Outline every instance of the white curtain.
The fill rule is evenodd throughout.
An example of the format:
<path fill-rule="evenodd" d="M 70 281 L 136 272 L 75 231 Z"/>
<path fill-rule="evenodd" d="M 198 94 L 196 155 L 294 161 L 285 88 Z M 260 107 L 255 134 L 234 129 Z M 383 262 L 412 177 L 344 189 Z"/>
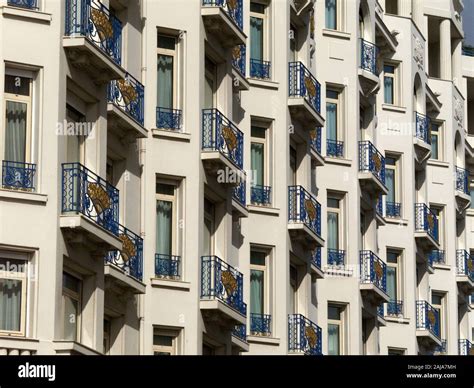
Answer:
<path fill-rule="evenodd" d="M 386 169 L 385 177 L 386 185 L 388 189 L 387 202 L 395 202 L 395 187 L 394 174 L 394 170 L 390 169 Z"/>
<path fill-rule="evenodd" d="M 64 305 L 64 331 L 63 335 L 65 340 L 73 341 L 77 340 L 78 310 L 78 302 L 68 296 L 64 295 L 63 297 Z"/>
<path fill-rule="evenodd" d="M 251 145 L 251 168 L 253 173 L 254 183 L 256 185 L 264 185 L 264 148 L 263 144 L 253 143 Z"/>
<path fill-rule="evenodd" d="M 156 236 L 156 253 L 168 255 L 172 255 L 172 203 L 167 201 L 157 201 L 156 230 L 157 235 Z"/>
<path fill-rule="evenodd" d="M 384 102 L 387 104 L 393 104 L 393 78 L 391 77 L 385 77 L 384 80 Z"/>
<path fill-rule="evenodd" d="M 326 28 L 331 29 L 336 29 L 337 27 L 337 0 L 326 0 L 325 8 L 326 8 L 325 12 Z"/>
<path fill-rule="evenodd" d="M 263 301 L 264 295 L 264 275 L 263 271 L 255 270 L 251 270 L 250 279 L 250 286 L 251 296 L 250 305 L 251 313 L 260 314 L 264 313 L 263 309 L 264 305 Z"/>
<path fill-rule="evenodd" d="M 327 139 L 330 140 L 336 141 L 337 139 L 337 105 L 333 103 L 327 103 L 326 108 L 327 106 L 326 113 L 326 123 L 327 135 Z"/>
<path fill-rule="evenodd" d="M 339 355 L 340 344 L 339 343 L 339 326 L 337 325 L 332 324 L 328 324 L 328 355 Z"/>
<path fill-rule="evenodd" d="M 257 60 L 263 60 L 263 19 L 259 18 L 251 17 L 250 20 L 250 27 L 251 31 L 250 32 L 251 54 L 250 58 Z"/>
<path fill-rule="evenodd" d="M 338 232 L 338 214 L 330 212 L 328 212 L 327 215 L 327 223 L 328 233 L 327 237 L 328 241 L 327 245 L 328 249 L 339 249 Z"/>
<path fill-rule="evenodd" d="M 387 267 L 387 293 L 390 297 L 390 300 L 397 300 L 397 279 L 396 268 L 391 267 Z"/>
<path fill-rule="evenodd" d="M 0 330 L 5 331 L 20 331 L 21 313 L 21 293 L 22 285 L 20 280 L 8 279 L 0 279 Z"/>
<path fill-rule="evenodd" d="M 5 161 L 25 162 L 26 144 L 27 113 L 27 104 L 19 102 L 7 101 L 6 104 L 6 123 L 5 146 Z"/>
<path fill-rule="evenodd" d="M 157 94 L 158 98 L 158 106 L 164 108 L 173 109 L 173 57 L 169 56 L 162 55 L 158 55 L 158 90 Z"/>

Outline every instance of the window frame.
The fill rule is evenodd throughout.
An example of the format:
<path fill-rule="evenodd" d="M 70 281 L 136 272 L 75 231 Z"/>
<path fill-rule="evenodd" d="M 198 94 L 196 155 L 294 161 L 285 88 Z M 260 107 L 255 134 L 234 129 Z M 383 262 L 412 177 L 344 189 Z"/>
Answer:
<path fill-rule="evenodd" d="M 163 354 L 155 354 L 158 352 L 166 353 L 170 356 L 180 355 L 179 342 L 180 330 L 162 328 L 158 327 L 153 327 L 153 338 L 155 335 L 165 337 L 172 337 L 172 346 L 160 345 L 155 344 L 153 339 L 152 346 L 153 356 L 166 356 Z"/>
<path fill-rule="evenodd" d="M 327 108 L 328 104 L 334 104 L 336 107 L 336 129 L 335 133 L 336 135 L 336 139 L 328 139 L 330 140 L 344 143 L 344 138 L 342 130 L 343 124 L 342 126 L 343 120 L 343 113 L 341 108 L 343 107 L 343 102 L 341 98 L 343 91 L 338 88 L 331 85 L 327 85 L 326 90 L 326 117 L 327 115 Z M 332 92 L 337 93 L 337 98 L 328 97 L 328 92 Z M 344 148 L 344 154 L 345 152 L 345 146 Z"/>
<path fill-rule="evenodd" d="M 432 125 L 430 129 L 430 136 L 433 136 L 434 132 L 437 139 L 437 150 L 438 156 L 439 157 L 435 158 L 432 157 L 433 153 L 431 152 L 430 158 L 431 160 L 442 161 L 444 160 L 444 151 L 443 122 L 435 120 L 431 120 Z M 437 130 L 433 130 L 433 124 L 436 125 Z M 433 143 L 431 140 L 431 147 L 433 147 Z"/>
<path fill-rule="evenodd" d="M 251 149 L 253 144 L 258 144 L 263 146 L 263 152 L 264 156 L 263 161 L 264 166 L 263 167 L 263 181 L 262 186 L 271 186 L 269 180 L 270 173 L 269 172 L 270 159 L 269 152 L 269 132 L 270 128 L 266 125 L 260 122 L 252 122 L 251 127 L 251 134 L 253 127 L 261 129 L 265 131 L 265 138 L 250 136 Z"/>
<path fill-rule="evenodd" d="M 447 341 L 447 336 L 448 332 L 446 323 L 447 321 L 447 316 L 446 314 L 448 310 L 446 304 L 447 302 L 446 293 L 435 291 L 437 290 L 432 290 L 431 295 L 431 306 L 439 312 L 439 330 L 440 338 Z M 432 301 L 434 296 L 440 297 L 442 303 L 437 304 Z"/>
<path fill-rule="evenodd" d="M 210 251 L 208 255 L 213 256 L 216 250 L 216 224 L 215 220 L 216 208 L 215 203 L 208 198 L 206 197 L 205 196 L 204 201 L 208 201 L 211 206 L 212 206 L 212 214 L 206 211 L 206 207 L 204 205 L 203 212 L 203 218 L 204 228 L 206 227 L 205 222 L 206 220 L 210 222 L 211 230 Z"/>
<path fill-rule="evenodd" d="M 403 252 L 399 250 L 388 248 L 386 252 L 386 262 L 387 268 L 394 268 L 396 272 L 396 285 L 397 289 L 396 290 L 395 301 L 399 301 L 404 302 L 404 296 L 403 289 L 404 291 L 403 276 Z M 393 254 L 396 255 L 396 263 L 389 262 L 389 254 Z M 402 314 L 403 314 L 405 306 L 403 303 L 402 308 Z"/>
<path fill-rule="evenodd" d="M 263 306 L 262 310 L 263 310 L 262 314 L 270 314 L 269 309 L 271 305 L 271 296 L 269 280 L 270 279 L 269 274 L 270 273 L 269 268 L 269 262 L 270 256 L 268 250 L 259 247 L 251 246 L 250 253 L 250 275 L 252 270 L 260 271 L 263 272 Z M 260 253 L 265 255 L 265 265 L 252 264 L 251 262 L 252 252 Z"/>
<path fill-rule="evenodd" d="M 269 27 L 269 5 L 267 1 L 261 0 L 251 0 L 249 6 L 249 21 L 253 18 L 261 19 L 263 24 L 262 49 L 262 61 L 267 61 L 269 57 L 269 34 L 270 36 Z M 262 5 L 264 8 L 264 13 L 260 13 L 250 10 L 251 3 Z M 252 43 L 250 37 L 250 31 L 249 34 L 249 59 L 251 59 L 251 48 Z"/>
<path fill-rule="evenodd" d="M 172 88 L 173 86 L 172 95 L 172 105 L 171 109 L 176 109 L 178 105 L 177 103 L 178 101 L 178 61 L 179 60 L 178 53 L 178 46 L 179 44 L 178 37 L 168 32 L 161 31 L 158 28 L 157 35 L 157 43 L 156 47 L 157 63 L 157 71 L 158 69 L 158 60 L 159 56 L 165 56 L 172 57 L 173 61 Z M 159 47 L 159 40 L 160 36 L 171 38 L 175 40 L 175 46 L 174 50 Z M 161 107 L 166 108 L 161 105 L 157 94 L 156 99 L 157 103 L 157 107 Z M 157 78 L 157 91 L 159 90 L 158 77 Z"/>
<path fill-rule="evenodd" d="M 62 281 L 61 307 L 62 325 L 62 338 L 65 339 L 65 329 L 64 325 L 65 313 L 65 297 L 71 298 L 77 302 L 76 330 L 76 339 L 71 341 L 81 343 L 82 337 L 82 307 L 83 285 L 83 278 L 77 274 L 68 269 L 63 271 L 63 278 L 65 273 L 66 275 L 74 278 L 78 281 L 79 285 L 79 291 L 75 292 L 72 290 L 65 288 L 64 281 Z"/>
<path fill-rule="evenodd" d="M 393 171 L 394 176 L 393 180 L 394 186 L 394 203 L 402 204 L 401 197 L 402 193 L 401 188 L 401 181 L 400 170 L 401 172 L 400 163 L 400 156 L 386 152 L 385 161 L 385 169 Z M 394 159 L 394 165 L 387 163 L 388 158 L 389 159 Z M 400 212 L 400 217 L 402 218 L 403 207 L 401 205 Z M 385 197 L 386 203 L 388 198 L 388 193 Z"/>
<path fill-rule="evenodd" d="M 401 106 L 401 98 L 402 94 L 400 90 L 400 85 L 399 81 L 400 77 L 400 63 L 393 61 L 384 61 L 383 66 L 383 79 L 385 83 L 385 78 L 392 78 L 392 89 L 393 87 L 392 94 L 392 103 L 386 102 L 385 99 L 385 93 L 383 99 L 383 104 L 390 106 Z M 393 67 L 393 73 L 387 73 L 385 70 L 386 65 L 387 66 Z M 384 86 L 384 94 L 385 92 L 385 84 Z"/>
<path fill-rule="evenodd" d="M 326 228 L 327 226 L 328 239 L 329 241 L 329 230 L 328 225 L 329 217 L 329 213 L 333 213 L 337 215 L 338 225 L 338 237 L 337 246 L 336 250 L 345 250 L 345 235 L 344 230 L 345 232 L 344 211 L 344 195 L 334 193 L 330 192 L 327 196 L 327 202 L 326 204 L 327 212 L 326 216 L 327 220 Z M 329 206 L 329 201 L 330 199 L 338 201 L 338 208 L 332 207 Z"/>
<path fill-rule="evenodd" d="M 159 193 L 155 191 L 155 199 L 157 206 L 159 201 L 164 202 L 170 202 L 172 206 L 172 211 L 171 234 L 171 255 L 175 255 L 177 248 L 177 228 L 178 208 L 177 210 L 178 202 L 178 186 L 176 182 L 167 179 L 157 178 L 156 185 L 162 184 L 174 187 L 173 188 L 173 195 Z M 157 244 L 158 230 L 156 230 L 155 241 L 155 248 L 157 248 Z M 161 253 L 160 251 L 155 253 Z"/>
<path fill-rule="evenodd" d="M 429 207 L 431 211 L 433 211 L 437 217 L 438 221 L 438 241 L 440 248 L 440 250 L 443 250 L 445 246 L 445 241 L 446 233 L 444 221 L 445 216 L 444 211 L 445 213 L 445 205 L 437 204 L 432 204 L 430 203 Z"/>
<path fill-rule="evenodd" d="M 339 353 L 336 355 L 344 355 L 345 353 L 345 312 L 346 306 L 336 303 L 328 302 L 328 320 L 327 318 L 328 332 L 327 334 L 329 343 L 329 325 L 338 326 L 339 330 L 338 329 L 339 339 Z M 331 319 L 329 317 L 329 307 L 337 308 L 339 311 L 339 320 Z M 328 351 L 329 353 L 329 348 Z"/>
<path fill-rule="evenodd" d="M 217 100 L 218 90 L 218 76 L 217 78 L 218 70 L 218 64 L 210 57 L 206 55 L 205 57 L 204 82 L 207 83 L 206 79 L 212 80 L 212 108 L 217 108 L 217 104 L 218 98 Z M 214 67 L 211 69 L 209 68 L 208 63 Z M 206 107 L 207 110 L 211 108 Z"/>

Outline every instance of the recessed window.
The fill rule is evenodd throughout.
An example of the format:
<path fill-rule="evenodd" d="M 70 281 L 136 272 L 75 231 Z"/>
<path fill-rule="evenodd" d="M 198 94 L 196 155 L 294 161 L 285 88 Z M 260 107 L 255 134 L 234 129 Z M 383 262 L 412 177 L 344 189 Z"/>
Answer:
<path fill-rule="evenodd" d="M 432 120 L 431 125 L 431 154 L 430 158 L 434 160 L 443 160 L 442 149 L 443 151 L 442 123 Z"/>
<path fill-rule="evenodd" d="M 338 0 L 325 0 L 325 25 L 327 29 L 331 29 L 336 30 L 338 29 Z"/>
<path fill-rule="evenodd" d="M 63 295 L 62 300 L 63 322 L 63 340 L 76 341 L 80 342 L 81 320 L 81 310 L 82 280 L 66 272 L 63 272 Z"/>
<path fill-rule="evenodd" d="M 385 158 L 385 184 L 388 190 L 388 194 L 386 196 L 386 217 L 391 218 L 397 218 L 401 217 L 401 196 L 400 183 L 401 181 L 399 163 L 399 157 L 394 155 L 387 154 Z"/>
<path fill-rule="evenodd" d="M 269 205 L 271 202 L 271 189 L 269 173 L 269 154 L 270 148 L 268 143 L 270 137 L 269 135 L 270 129 L 266 126 L 254 122 L 251 127 L 251 162 L 252 176 L 251 199 L 251 203 L 258 205 Z"/>
<path fill-rule="evenodd" d="M 153 335 L 153 352 L 155 356 L 171 356 L 179 354 L 178 347 L 178 341 L 179 331 L 175 330 L 170 330 L 155 328 Z"/>
<path fill-rule="evenodd" d="M 268 9 L 267 4 L 262 2 L 251 2 L 250 5 L 250 76 L 254 78 L 266 79 L 270 78 L 270 63 L 268 59 L 270 50 L 269 49 L 269 36 Z"/>
<path fill-rule="evenodd" d="M 344 354 L 343 350 L 344 342 L 344 324 L 343 319 L 344 307 L 339 305 L 333 304 L 328 304 L 328 355 L 340 355 Z"/>
<path fill-rule="evenodd" d="M 342 114 L 341 93 L 337 90 L 328 88 L 326 92 L 326 128 L 327 150 L 327 156 L 334 157 L 342 157 L 344 154 L 344 148 L 342 128 L 341 124 L 342 120 Z"/>

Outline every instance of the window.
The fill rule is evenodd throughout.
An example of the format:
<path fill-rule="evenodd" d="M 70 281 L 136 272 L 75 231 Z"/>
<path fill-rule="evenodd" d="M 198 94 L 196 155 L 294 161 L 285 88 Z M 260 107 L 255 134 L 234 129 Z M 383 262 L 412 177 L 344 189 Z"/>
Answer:
<path fill-rule="evenodd" d="M 178 340 L 179 332 L 175 330 L 168 330 L 156 328 L 155 327 L 153 335 L 153 352 L 155 356 L 167 356 L 178 355 Z"/>
<path fill-rule="evenodd" d="M 177 209 L 176 202 L 176 186 L 166 181 L 158 180 L 156 187 L 156 253 L 169 256 L 173 255 L 176 248 L 176 213 Z"/>
<path fill-rule="evenodd" d="M 395 81 L 395 76 L 396 66 L 389 64 L 385 64 L 384 67 L 384 103 L 394 105 L 395 103 L 396 86 Z"/>
<path fill-rule="evenodd" d="M 269 165 L 268 160 L 269 148 L 267 144 L 268 129 L 262 126 L 256 125 L 251 125 L 251 156 L 252 182 L 252 196 L 251 194 L 252 203 L 262 205 L 266 205 L 270 203 L 270 190 L 267 170 Z"/>
<path fill-rule="evenodd" d="M 344 265 L 344 256 L 340 251 L 343 244 L 343 231 L 342 204 L 342 198 L 329 193 L 327 200 L 327 237 L 328 259 L 328 265 Z"/>
<path fill-rule="evenodd" d="M 341 117 L 342 112 L 341 109 L 342 105 L 340 100 L 341 94 L 339 91 L 328 88 L 326 92 L 326 122 L 327 152 L 328 156 L 334 156 L 338 157 L 343 156 L 343 148 L 341 128 L 340 123 L 342 122 Z"/>
<path fill-rule="evenodd" d="M 400 303 L 403 299 L 402 295 L 402 291 L 401 260 L 401 256 L 400 252 L 389 250 L 388 249 L 387 254 L 386 285 L 387 293 L 390 298 L 390 303 L 387 310 L 387 315 L 403 315 L 403 305 Z"/>
<path fill-rule="evenodd" d="M 177 41 L 176 37 L 158 33 L 157 64 L 157 106 L 166 109 L 174 109 L 176 102 L 176 79 L 175 79 L 177 71 Z"/>
<path fill-rule="evenodd" d="M 266 313 L 266 291 L 268 287 L 267 282 L 268 282 L 267 275 L 268 270 L 267 267 L 267 256 L 266 252 L 255 250 L 251 250 L 250 255 L 250 310 L 251 314 L 255 314 L 262 315 Z"/>
<path fill-rule="evenodd" d="M 298 310 L 298 300 L 297 296 L 298 284 L 298 273 L 297 269 L 294 265 L 290 264 L 290 268 L 289 291 L 290 306 L 289 313 L 292 314 L 297 314 Z"/>
<path fill-rule="evenodd" d="M 432 295 L 431 300 L 431 304 L 434 309 L 438 311 L 439 315 L 439 329 L 440 337 L 443 339 L 447 339 L 446 336 L 447 332 L 445 322 L 446 317 L 445 314 L 445 295 L 441 293 L 437 293 L 433 292 Z"/>
<path fill-rule="evenodd" d="M 438 240 L 440 247 L 440 249 L 443 249 L 445 239 L 444 218 L 444 207 L 442 206 L 436 206 L 430 205 L 430 207 L 431 211 L 435 214 L 438 220 Z"/>
<path fill-rule="evenodd" d="M 442 126 L 443 125 L 438 122 L 432 121 L 431 124 L 431 154 L 430 158 L 436 160 L 442 160 Z"/>
<path fill-rule="evenodd" d="M 214 251 L 214 244 L 215 222 L 215 207 L 213 203 L 206 198 L 204 200 L 204 227 L 203 240 L 204 238 L 203 245 L 203 255 L 208 256 L 213 255 Z"/>
<path fill-rule="evenodd" d="M 297 185 L 297 153 L 296 149 L 290 146 L 290 162 L 291 182 L 294 187 L 295 186 Z"/>
<path fill-rule="evenodd" d="M 80 163 L 84 164 L 85 156 L 85 145 L 86 133 L 75 133 L 67 136 L 67 161 L 71 163 Z M 66 106 L 66 122 L 73 124 L 75 128 L 84 127 L 79 123 L 85 123 L 86 121 L 85 115 L 81 113 L 70 105 L 68 103 Z"/>
<path fill-rule="evenodd" d="M 401 216 L 400 193 L 400 189 L 399 185 L 400 179 L 399 174 L 398 161 L 397 157 L 393 156 L 387 154 L 385 158 L 385 184 L 388 190 L 388 193 L 386 197 L 386 216 L 390 218 L 396 218 Z"/>
<path fill-rule="evenodd" d="M 256 2 L 250 2 L 250 56 L 251 60 L 261 61 L 265 60 L 266 53 L 265 52 L 265 45 L 266 35 L 265 31 L 266 27 L 266 5 L 262 3 Z"/>
<path fill-rule="evenodd" d="M 103 354 L 106 355 L 110 354 L 111 346 L 111 319 L 108 317 L 104 317 L 103 326 L 104 324 L 103 344 Z"/>
<path fill-rule="evenodd" d="M 205 81 L 204 96 L 205 94 L 204 103 L 204 109 L 211 109 L 216 107 L 217 80 L 217 67 L 215 63 L 207 57 L 205 59 Z"/>
<path fill-rule="evenodd" d="M 81 305 L 82 283 L 80 279 L 65 272 L 63 274 L 63 293 L 62 300 L 63 322 L 63 340 L 76 341 L 80 342 L 80 332 L 81 324 L 80 326 L 81 312 Z"/>
<path fill-rule="evenodd" d="M 344 309 L 341 305 L 328 304 L 328 355 L 343 355 L 343 340 L 344 334 L 343 319 L 343 315 Z"/>
<path fill-rule="evenodd" d="M 2 254 L 0 261 L 0 334 L 15 335 L 25 335 L 26 309 L 27 281 L 27 261 L 14 258 L 9 255 Z M 14 257 L 18 257 L 16 254 Z"/>
<path fill-rule="evenodd" d="M 326 0 L 325 3 L 325 25 L 327 29 L 331 29 L 335 30 L 338 29 L 338 0 Z"/>
<path fill-rule="evenodd" d="M 298 30 L 292 23 L 290 26 L 291 35 L 290 44 L 290 49 L 292 58 L 292 61 L 297 62 L 298 60 Z"/>
<path fill-rule="evenodd" d="M 388 355 L 391 356 L 401 356 L 405 355 L 406 350 L 405 349 L 393 348 L 388 348 Z"/>

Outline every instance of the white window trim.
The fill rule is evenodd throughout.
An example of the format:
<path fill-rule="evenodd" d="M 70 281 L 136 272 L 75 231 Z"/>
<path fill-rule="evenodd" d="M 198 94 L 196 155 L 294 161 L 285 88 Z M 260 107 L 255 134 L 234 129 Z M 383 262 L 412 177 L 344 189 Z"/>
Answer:
<path fill-rule="evenodd" d="M 269 309 L 271 305 L 271 292 L 269 278 L 270 280 L 269 271 L 269 262 L 270 256 L 268 250 L 252 246 L 251 249 L 251 256 L 252 252 L 256 252 L 265 254 L 265 265 L 250 264 L 250 271 L 254 270 L 263 272 L 263 283 L 264 285 L 263 290 L 264 294 L 263 299 L 264 304 L 263 307 L 263 314 L 270 314 Z"/>
<path fill-rule="evenodd" d="M 155 198 L 156 202 L 160 201 L 165 202 L 170 202 L 172 205 L 172 209 L 171 238 L 171 255 L 176 255 L 177 249 L 177 225 L 178 211 L 177 207 L 178 187 L 179 189 L 178 183 L 172 180 L 162 179 L 157 179 L 157 184 L 163 184 L 168 185 L 173 187 L 173 194 L 171 195 L 159 193 L 155 193 Z M 155 239 L 158 234 L 158 231 L 156 231 Z M 156 240 L 155 242 L 155 248 L 156 246 Z"/>
<path fill-rule="evenodd" d="M 339 327 L 339 355 L 344 355 L 345 353 L 345 342 L 346 344 L 345 335 L 345 314 L 346 306 L 334 303 L 329 303 L 328 306 L 334 307 L 339 309 L 340 313 L 340 318 L 339 320 L 331 319 L 328 318 L 327 323 L 329 327 L 330 323 L 331 325 L 335 325 Z"/>
<path fill-rule="evenodd" d="M 387 155 L 386 158 L 389 158 L 394 159 L 395 163 L 396 164 L 392 165 L 386 164 L 385 168 L 389 170 L 393 170 L 394 174 L 394 184 L 395 186 L 394 199 L 396 203 L 401 203 L 401 199 L 400 201 L 401 196 L 400 183 L 401 181 L 400 176 L 400 172 L 401 170 L 399 164 L 400 164 L 400 160 L 398 156 L 396 155 Z M 401 208 L 401 213 L 403 210 L 403 208 Z M 401 218 L 402 214 L 400 214 Z"/>
<path fill-rule="evenodd" d="M 439 293 L 435 291 L 433 291 L 431 297 L 431 306 L 439 311 L 439 321 L 440 335 L 441 339 L 446 340 L 447 338 L 447 334 L 448 334 L 446 322 L 447 322 L 447 316 L 446 314 L 447 310 L 446 305 L 447 301 L 446 294 L 444 293 Z M 437 304 L 433 303 L 433 295 L 437 295 L 437 296 L 441 297 L 441 304 Z"/>
<path fill-rule="evenodd" d="M 343 194 L 332 193 L 332 192 L 327 195 L 328 200 L 327 203 L 329 203 L 329 199 L 334 199 L 339 201 L 339 207 L 337 208 L 329 207 L 327 204 L 327 213 L 334 213 L 338 215 L 338 247 L 335 249 L 341 250 L 345 250 L 346 243 L 345 232 L 345 221 L 344 217 L 345 213 L 344 211 L 345 197 Z"/>
<path fill-rule="evenodd" d="M 269 151 L 270 150 L 269 143 L 269 134 L 270 128 L 263 123 L 259 122 L 253 122 L 251 127 L 255 127 L 260 128 L 265 130 L 265 138 L 255 137 L 251 136 L 251 145 L 254 143 L 263 145 L 264 158 L 263 179 L 263 186 L 271 186 L 269 179 L 270 174 L 269 173 L 270 158 Z"/>
<path fill-rule="evenodd" d="M 438 141 L 438 158 L 436 159 L 430 158 L 431 160 L 444 161 L 444 135 L 443 137 L 444 131 L 444 127 L 443 122 L 434 120 L 432 120 L 432 123 L 435 123 L 437 126 L 437 131 L 433 131 L 433 128 L 431 128 L 431 133 L 435 132 L 437 133 Z"/>
<path fill-rule="evenodd" d="M 179 44 L 178 37 L 172 34 L 168 33 L 158 30 L 158 40 L 160 35 L 161 36 L 175 39 L 175 50 L 170 49 L 160 48 L 157 41 L 157 62 L 158 60 L 158 56 L 168 56 L 173 58 L 173 84 L 172 82 L 173 88 L 172 99 L 173 103 L 172 109 L 177 109 L 178 103 L 178 77 L 179 79 L 178 72 L 178 46 Z M 157 107 L 161 107 L 160 103 L 157 95 Z"/>

